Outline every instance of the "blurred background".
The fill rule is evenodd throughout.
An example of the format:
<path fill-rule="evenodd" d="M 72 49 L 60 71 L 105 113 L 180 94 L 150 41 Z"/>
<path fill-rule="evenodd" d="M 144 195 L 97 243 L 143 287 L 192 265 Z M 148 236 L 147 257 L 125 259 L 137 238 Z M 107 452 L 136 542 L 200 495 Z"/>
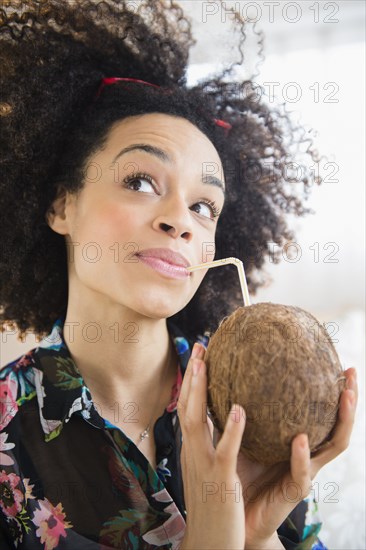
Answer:
<path fill-rule="evenodd" d="M 299 219 L 288 218 L 295 232 L 295 245 L 282 251 L 283 260 L 278 265 L 267 259 L 265 271 L 273 281 L 251 298 L 253 303 L 265 301 L 299 306 L 313 314 L 328 329 L 344 369 L 356 367 L 360 394 L 355 424 L 349 448 L 320 471 L 313 483 L 313 489 L 323 523 L 320 538 L 329 550 L 365 550 L 365 344 L 365 45 L 365 2 L 348 0 L 337 2 L 236 2 L 225 2 L 227 8 L 234 7 L 248 22 L 243 68 L 236 73 L 245 79 L 255 74 L 254 81 L 265 90 L 268 104 L 286 103 L 286 110 L 292 113 L 293 121 L 303 125 L 320 153 L 326 156 L 315 169 L 324 180 L 320 186 L 314 185 L 306 205 L 316 212 Z M 189 76 L 191 83 L 240 58 L 235 46 L 238 36 L 233 33 L 229 16 L 224 13 L 218 2 L 186 2 L 180 2 L 195 20 L 197 43 L 192 51 Z M 258 45 L 258 34 L 263 31 L 263 53 Z"/>
<path fill-rule="evenodd" d="M 268 257 L 265 270 L 273 281 L 251 298 L 253 303 L 265 301 L 299 306 L 309 311 L 326 327 L 332 338 L 344 368 L 355 367 L 358 375 L 360 395 L 354 430 L 349 448 L 335 460 L 323 468 L 314 481 L 314 494 L 318 502 L 323 525 L 320 537 L 329 550 L 365 550 L 365 408 L 364 404 L 365 336 L 365 114 L 365 1 L 346 0 L 337 2 L 227 1 L 225 7 L 237 9 L 248 22 L 244 67 L 237 73 L 239 78 L 254 76 L 255 83 L 265 88 L 268 103 L 285 103 L 295 122 L 303 125 L 321 154 L 327 157 L 313 167 L 325 181 L 319 186 L 314 186 L 306 205 L 316 212 L 301 219 L 289 219 L 296 236 L 294 247 L 282 251 L 283 259 L 280 264 L 273 264 Z M 217 1 L 180 0 L 179 4 L 192 19 L 194 35 L 197 41 L 191 52 L 188 83 L 191 84 L 240 58 L 236 46 L 238 37 L 233 31 L 230 18 Z M 37 345 L 35 337 L 30 333 L 23 343 L 10 331 L 1 334 L 0 367 Z M 263 53 L 257 43 L 259 32 L 263 32 Z"/>

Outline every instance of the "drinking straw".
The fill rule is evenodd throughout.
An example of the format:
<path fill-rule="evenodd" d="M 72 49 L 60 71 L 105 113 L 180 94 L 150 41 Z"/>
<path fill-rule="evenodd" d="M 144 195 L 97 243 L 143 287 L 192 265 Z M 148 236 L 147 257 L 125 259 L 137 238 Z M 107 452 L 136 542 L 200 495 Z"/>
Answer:
<path fill-rule="evenodd" d="M 195 271 L 201 269 L 207 268 L 218 267 L 227 264 L 232 264 L 237 266 L 240 283 L 242 294 L 243 296 L 244 306 L 248 306 L 251 305 L 250 300 L 249 293 L 247 285 L 243 262 L 237 258 L 233 257 L 228 257 L 228 258 L 216 260 L 215 261 L 198 264 L 194 266 L 190 266 L 186 268 L 189 271 Z"/>

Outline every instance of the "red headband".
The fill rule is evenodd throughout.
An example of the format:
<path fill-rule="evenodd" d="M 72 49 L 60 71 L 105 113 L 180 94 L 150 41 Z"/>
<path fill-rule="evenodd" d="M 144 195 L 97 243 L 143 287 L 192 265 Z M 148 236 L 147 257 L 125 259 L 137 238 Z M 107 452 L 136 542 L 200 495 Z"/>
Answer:
<path fill-rule="evenodd" d="M 156 88 L 160 88 L 160 86 L 141 80 L 133 78 L 111 77 L 106 78 L 102 78 L 100 85 L 95 96 L 95 100 L 97 99 L 106 85 L 110 85 L 115 83 L 118 81 L 126 81 L 135 82 L 155 87 Z M 214 119 L 215 124 L 225 129 L 225 135 L 227 135 L 232 126 L 231 124 L 223 120 L 219 119 Z"/>

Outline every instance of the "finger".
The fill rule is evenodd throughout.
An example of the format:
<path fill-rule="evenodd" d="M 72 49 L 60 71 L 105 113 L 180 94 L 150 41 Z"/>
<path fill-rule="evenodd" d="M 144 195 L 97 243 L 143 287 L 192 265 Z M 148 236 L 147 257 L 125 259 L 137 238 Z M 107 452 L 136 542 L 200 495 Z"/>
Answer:
<path fill-rule="evenodd" d="M 205 359 L 206 351 L 206 347 L 205 349 L 204 345 L 200 344 L 201 348 L 200 350 L 200 354 L 199 358 L 203 360 Z"/>
<path fill-rule="evenodd" d="M 284 513 L 290 514 L 297 504 L 307 496 L 311 489 L 311 469 L 310 450 L 308 442 L 308 438 L 306 434 L 299 434 L 292 439 L 291 447 L 290 472 L 285 473 L 285 465 L 278 464 L 279 469 L 276 476 L 273 477 L 270 486 L 272 493 L 270 498 L 273 500 L 279 500 L 282 504 L 278 508 L 279 517 L 282 517 Z M 281 484 L 277 482 L 282 478 Z"/>
<path fill-rule="evenodd" d="M 290 514 L 297 504 L 307 496 L 311 489 L 311 469 L 310 450 L 308 442 L 308 438 L 306 434 L 298 434 L 292 441 L 291 446 L 290 469 L 288 463 L 282 462 L 272 466 L 259 477 L 256 483 L 261 480 L 259 484 L 260 490 L 257 494 L 263 494 L 267 493 L 267 497 L 274 501 L 282 502 L 278 509 L 279 517 L 285 513 Z"/>
<path fill-rule="evenodd" d="M 311 489 L 311 466 L 310 449 L 307 434 L 299 434 L 292 440 L 291 451 L 291 458 L 290 462 L 291 468 L 291 474 L 294 485 L 291 488 L 287 485 L 286 492 L 287 498 L 293 503 L 293 499 L 295 499 L 299 502 L 308 496 Z M 289 492 L 293 494 L 289 498 Z"/>
<path fill-rule="evenodd" d="M 244 409 L 238 404 L 233 404 L 226 421 L 224 431 L 216 447 L 216 457 L 222 461 L 233 467 L 236 472 L 238 454 L 240 449 L 245 427 L 246 417 Z"/>
<path fill-rule="evenodd" d="M 350 389 L 354 391 L 356 396 L 356 402 L 357 404 L 358 396 L 357 373 L 356 369 L 352 367 L 352 368 L 347 369 L 344 373 L 346 377 L 346 389 Z"/>
<path fill-rule="evenodd" d="M 183 435 L 183 439 L 188 437 L 190 442 L 195 441 L 194 446 L 200 446 L 213 452 L 214 448 L 212 440 L 212 435 L 208 424 L 207 407 L 207 379 L 206 366 L 203 360 L 193 359 L 191 382 L 188 396 L 184 407 L 183 414 L 181 407 L 180 422 Z"/>
<path fill-rule="evenodd" d="M 184 375 L 179 397 L 177 404 L 178 416 L 179 414 L 179 403 L 183 405 L 184 410 L 185 409 L 189 394 L 192 375 L 193 360 L 195 356 L 201 357 L 202 351 L 203 346 L 199 343 L 195 343 L 193 347 L 191 356 L 188 362 L 188 364 Z"/>
<path fill-rule="evenodd" d="M 342 393 L 340 400 L 337 422 L 331 440 L 327 442 L 325 447 L 318 452 L 312 459 L 312 474 L 314 477 L 320 468 L 343 452 L 348 446 L 354 422 L 356 406 L 356 395 L 354 391 L 350 389 L 346 389 Z"/>

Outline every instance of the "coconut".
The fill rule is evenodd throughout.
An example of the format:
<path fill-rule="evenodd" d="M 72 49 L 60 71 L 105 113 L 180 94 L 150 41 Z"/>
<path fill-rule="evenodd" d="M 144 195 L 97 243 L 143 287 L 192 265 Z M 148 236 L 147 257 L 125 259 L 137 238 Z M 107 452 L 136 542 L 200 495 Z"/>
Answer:
<path fill-rule="evenodd" d="M 345 386 L 345 376 L 333 344 L 327 332 L 314 316 L 298 307 L 265 302 L 239 308 L 222 320 L 216 332 L 211 336 L 204 358 L 207 367 L 208 389 L 208 406 L 214 426 L 222 433 L 232 404 L 239 403 L 246 411 L 246 425 L 240 449 L 250 460 L 268 465 L 289 460 L 291 455 L 291 441 L 298 433 L 307 433 L 312 454 L 321 448 L 330 438 L 336 421 L 340 395 Z"/>

